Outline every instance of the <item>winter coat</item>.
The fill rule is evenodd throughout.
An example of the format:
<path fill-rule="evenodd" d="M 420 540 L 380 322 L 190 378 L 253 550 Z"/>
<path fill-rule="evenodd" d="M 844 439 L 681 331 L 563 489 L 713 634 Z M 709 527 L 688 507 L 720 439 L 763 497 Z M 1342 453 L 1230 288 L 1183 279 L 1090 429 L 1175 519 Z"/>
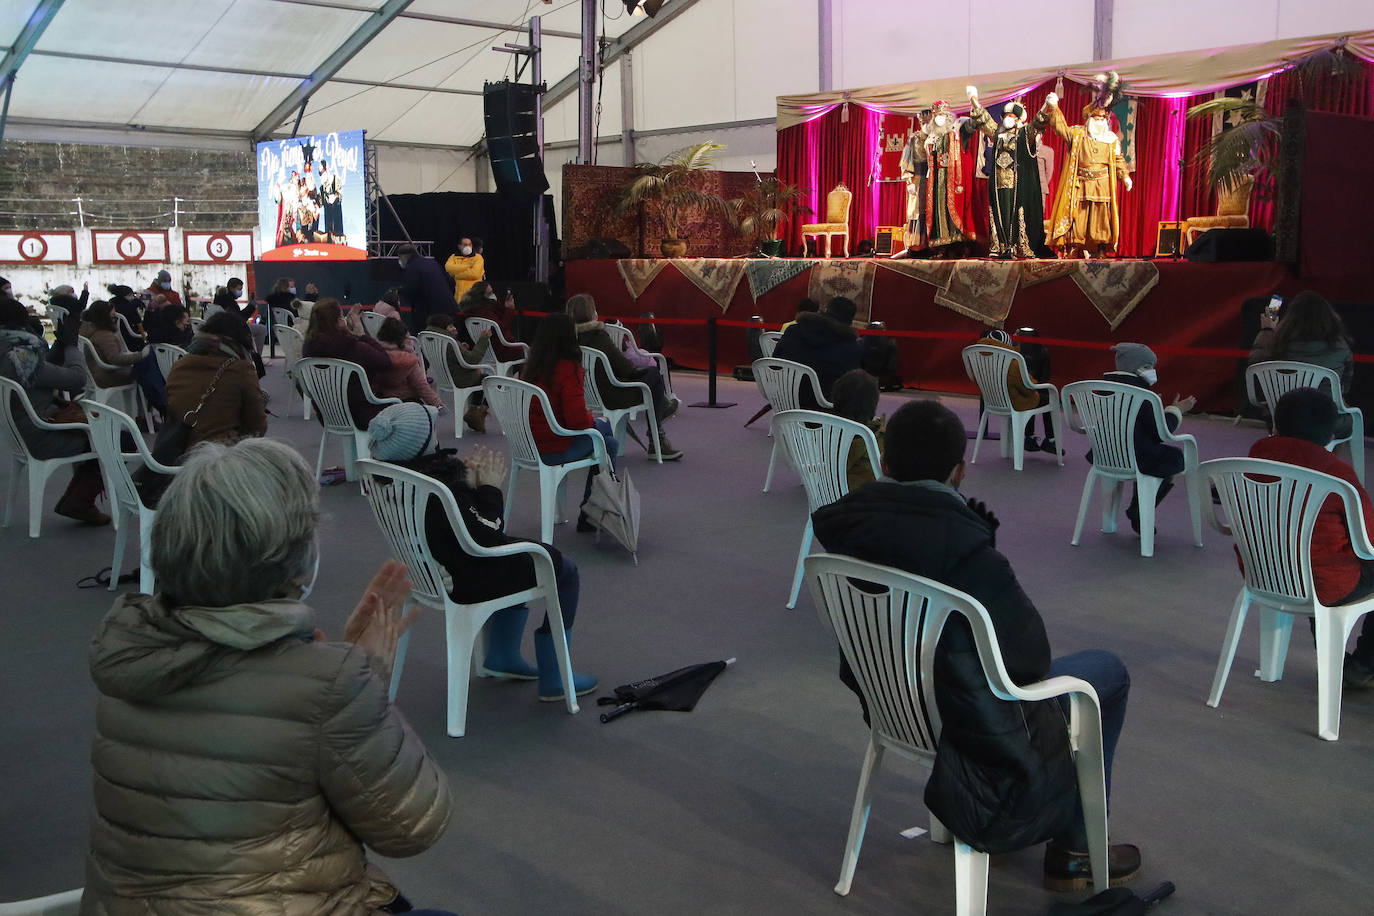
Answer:
<path fill-rule="evenodd" d="M 564 429 L 577 430 L 594 428 L 594 420 L 586 406 L 584 390 L 584 372 L 580 364 L 566 359 L 561 359 L 556 363 L 551 380 L 534 381 L 548 396 L 556 420 Z M 567 450 L 573 443 L 573 438 L 555 435 L 539 405 L 532 404 L 530 414 L 531 430 L 540 454 L 556 454 Z"/>
<path fill-rule="evenodd" d="M 603 321 L 577 323 L 576 328 L 579 345 L 600 351 L 607 356 L 615 379 L 626 382 L 640 381 L 643 374 L 620 350 L 607 333 Z M 639 389 L 616 387 L 598 371 L 596 378 L 597 389 L 607 409 L 624 409 L 643 403 L 643 392 Z"/>
<path fill-rule="evenodd" d="M 75 395 L 84 391 L 88 379 L 84 355 L 76 344 L 62 347 L 62 363 L 50 362 L 49 347 L 43 339 L 26 330 L 14 327 L 0 328 L 0 376 L 16 381 L 22 386 L 36 415 L 43 419 L 49 419 L 58 407 L 54 402 L 54 391 L 63 391 Z M 91 450 L 85 430 L 55 431 L 37 429 L 15 397 L 9 406 L 20 433 L 30 451 L 39 459 L 79 454 Z"/>
<path fill-rule="evenodd" d="M 375 395 L 380 376 L 392 369 L 391 359 L 379 342 L 367 335 L 355 336 L 343 330 L 331 330 L 318 333 L 305 339 L 302 349 L 302 356 L 342 359 L 361 365 Z M 348 398 L 350 409 L 358 429 L 365 430 L 373 417 L 387 405 L 374 405 L 364 395 L 361 386 L 356 379 L 351 379 L 348 386 Z"/>
<path fill-rule="evenodd" d="M 1135 420 L 1134 441 L 1138 467 L 1141 472 L 1150 476 L 1165 478 L 1181 473 L 1184 469 L 1184 456 L 1181 447 L 1167 444 L 1161 439 L 1152 408 L 1142 407 Z M 1104 379 L 1149 390 L 1150 386 L 1137 373 L 1112 371 L 1104 374 Z M 1164 416 L 1167 429 L 1172 432 L 1178 428 L 1182 415 L 1176 407 L 1165 407 Z M 1091 451 L 1087 458 L 1091 462 Z"/>
<path fill-rule="evenodd" d="M 1020 365 L 1014 362 L 1007 367 L 1007 388 L 1012 407 L 1018 411 L 1032 410 L 1040 405 L 1040 392 L 1030 387 L 1036 380 L 1023 376 Z M 1020 352 L 1018 347 L 1002 343 L 989 337 L 985 337 L 976 342 L 980 346 L 990 346 Z"/>
<path fill-rule="evenodd" d="M 1362 561 L 1355 555 L 1347 526 L 1343 500 L 1334 495 L 1327 498 L 1320 510 L 1313 530 L 1311 550 L 1312 572 L 1318 599 L 1325 605 L 1335 605 L 1352 592 L 1360 580 Z M 1292 437 L 1274 436 L 1258 440 L 1249 451 L 1249 457 L 1278 461 L 1317 471 L 1345 480 L 1356 488 L 1367 529 L 1374 534 L 1374 503 L 1349 464 L 1312 442 Z"/>
<path fill-rule="evenodd" d="M 426 537 L 433 556 L 451 575 L 453 583 L 450 595 L 457 602 L 467 604 L 483 601 L 533 587 L 536 583 L 532 558 L 527 555 L 476 559 L 463 551 L 439 502 L 431 499 L 425 514 Z M 466 529 L 474 541 L 485 548 L 529 541 L 508 535 L 504 528 L 504 499 L 500 489 L 493 486 L 470 487 L 464 479 L 465 466 L 452 450 L 443 450 L 399 465 L 436 479 L 452 493 Z M 561 568 L 561 553 L 547 543 L 544 548 L 551 556 L 555 570 Z"/>
<path fill-rule="evenodd" d="M 484 257 L 480 253 L 465 257 L 456 253 L 447 258 L 444 268 L 454 281 L 453 297 L 455 302 L 459 301 L 467 291 L 485 276 Z"/>
<path fill-rule="evenodd" d="M 430 847 L 443 834 L 453 805 L 446 776 L 387 698 L 387 679 L 370 669 L 365 654 L 352 644 L 314 642 L 312 609 L 288 599 L 219 608 L 169 607 L 162 596 L 126 595 L 118 599 L 91 643 L 90 668 L 100 695 L 92 754 L 95 799 L 82 914 L 234 914 L 261 916 L 371 913 L 388 895 L 368 897 L 373 885 L 365 871 L 364 844 L 386 857 L 412 856 Z"/>
<path fill-rule="evenodd" d="M 221 367 L 228 361 L 228 365 L 215 388 L 199 409 L 189 442 L 189 448 L 205 441 L 234 442 L 241 438 L 265 436 L 267 429 L 265 404 L 253 362 L 223 337 L 201 334 L 194 339 L 187 354 L 174 364 L 166 379 L 169 414 L 180 419 L 196 408 Z"/>
<path fill-rule="evenodd" d="M 150 311 L 145 318 L 144 326 L 149 344 L 163 343 L 175 345 L 184 349 L 188 347 L 194 338 L 194 328 L 189 323 L 185 329 L 177 328 L 174 322 L 167 321 L 164 317 L 164 309 Z"/>
<path fill-rule="evenodd" d="M 1076 810 L 1077 784 L 1062 707 L 1055 701 L 1028 703 L 999 701 L 989 689 L 968 623 L 952 615 L 937 644 L 934 660 L 936 698 L 943 725 L 935 768 L 925 790 L 925 805 L 956 837 L 983 851 L 997 853 L 1023 848 L 1053 837 L 1069 824 Z M 813 514 L 815 536 L 825 549 L 931 578 L 973 596 L 988 609 L 1008 674 L 1015 683 L 1025 684 L 1046 678 L 1052 658 L 1041 615 L 1021 588 L 1006 558 L 994 548 L 993 531 L 985 520 L 948 492 L 883 480 L 859 488 Z M 842 662 L 841 677 L 853 687 L 853 675 Z"/>
<path fill-rule="evenodd" d="M 864 484 L 875 480 L 879 469 L 871 466 L 866 443 L 858 437 L 851 442 L 846 462 L 846 475 L 848 490 L 852 492 Z M 887 419 L 885 415 L 871 420 L 866 424 L 874 433 L 879 450 L 878 455 L 880 461 L 884 444 Z"/>
<path fill-rule="evenodd" d="M 83 321 L 80 327 L 80 335 L 88 339 L 103 362 L 118 367 L 126 367 L 131 366 L 142 358 L 143 354 L 136 352 L 127 352 L 121 344 L 118 332 L 100 328 L 89 322 Z M 89 367 L 94 383 L 100 387 L 116 387 L 129 384 L 132 379 L 131 371 L 126 368 L 106 369 L 93 365 Z"/>
<path fill-rule="evenodd" d="M 1253 341 L 1249 364 L 1271 360 L 1287 360 L 1308 363 L 1330 369 L 1335 372 L 1340 380 L 1343 395 L 1348 395 L 1353 381 L 1353 354 L 1345 341 L 1305 340 L 1289 341 L 1283 350 L 1277 349 L 1275 332 L 1270 329 L 1262 329 Z"/>
<path fill-rule="evenodd" d="M 403 270 L 399 293 L 401 305 L 409 308 L 410 332 L 416 335 L 426 327 L 430 315 L 442 313 L 451 314 L 456 310 L 448 282 L 443 270 L 433 258 L 413 255 Z"/>
<path fill-rule="evenodd" d="M 828 400 L 835 381 L 846 372 L 861 367 L 862 349 L 857 334 L 851 325 L 838 321 L 824 313 L 803 313 L 797 316 L 796 323 L 783 334 L 776 347 L 774 357 L 804 364 L 816 370 L 821 386 L 821 394 Z M 807 409 L 821 409 L 808 383 L 801 390 L 801 405 Z"/>
<path fill-rule="evenodd" d="M 375 392 L 379 397 L 395 397 L 409 401 L 415 401 L 442 408 L 443 402 L 428 382 L 420 356 L 405 349 L 392 349 L 383 345 L 391 365 L 389 369 L 376 375 Z"/>
<path fill-rule="evenodd" d="M 146 290 L 150 297 L 161 295 L 166 298 L 168 304 L 180 305 L 184 305 L 181 294 L 173 288 L 163 290 L 158 281 L 154 280 Z"/>

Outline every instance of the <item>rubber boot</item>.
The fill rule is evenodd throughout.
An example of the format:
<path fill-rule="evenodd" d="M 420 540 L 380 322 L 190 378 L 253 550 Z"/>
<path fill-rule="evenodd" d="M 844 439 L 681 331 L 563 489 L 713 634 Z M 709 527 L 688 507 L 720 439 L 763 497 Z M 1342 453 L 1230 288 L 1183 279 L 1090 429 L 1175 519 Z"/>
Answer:
<path fill-rule="evenodd" d="M 77 465 L 74 469 L 70 483 L 55 507 L 56 514 L 79 521 L 87 525 L 98 526 L 108 525 L 112 521 L 110 516 L 98 510 L 95 504 L 97 497 L 104 492 L 103 481 L 98 462 L 91 460 Z"/>
<path fill-rule="evenodd" d="M 539 671 L 522 657 L 521 644 L 524 630 L 529 611 L 527 607 L 519 606 L 496 611 L 488 620 L 485 626 L 488 644 L 485 660 L 479 670 L 479 676 L 521 680 L 535 680 Z"/>
<path fill-rule="evenodd" d="M 553 633 L 536 631 L 534 635 L 538 673 L 538 700 L 545 702 L 558 702 L 564 700 L 564 690 L 559 671 L 558 660 L 553 641 Z M 594 676 L 574 673 L 573 680 L 575 695 L 582 696 L 596 689 L 598 682 Z M 568 632 L 569 645 L 572 633 Z"/>

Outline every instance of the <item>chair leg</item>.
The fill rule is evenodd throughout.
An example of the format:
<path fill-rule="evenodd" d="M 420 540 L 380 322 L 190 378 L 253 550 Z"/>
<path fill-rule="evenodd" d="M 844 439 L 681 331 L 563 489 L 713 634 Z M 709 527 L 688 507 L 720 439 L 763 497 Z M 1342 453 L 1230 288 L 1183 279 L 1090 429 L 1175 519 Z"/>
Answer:
<path fill-rule="evenodd" d="M 769 492 L 774 472 L 779 450 L 779 443 L 775 440 L 771 451 L 768 469 L 763 490 L 765 493 Z"/>
<path fill-rule="evenodd" d="M 988 854 L 976 851 L 967 845 L 956 840 L 954 853 L 955 869 L 956 916 L 983 916 L 986 912 L 987 887 L 990 858 Z"/>
<path fill-rule="evenodd" d="M 342 436 L 344 453 L 344 468 L 346 481 L 353 482 L 357 480 L 357 470 L 356 465 L 359 455 L 359 451 L 356 434 Z"/>
<path fill-rule="evenodd" d="M 999 423 L 1000 431 L 999 435 L 1000 451 L 1002 459 L 1012 457 L 1013 453 L 1010 447 L 1011 443 L 1010 437 L 1011 433 L 1011 416 L 1002 416 Z"/>
<path fill-rule="evenodd" d="M 317 482 L 322 474 L 326 448 L 330 436 L 329 431 L 322 431 L 318 453 L 315 474 Z"/>
<path fill-rule="evenodd" d="M 1081 806 L 1095 890 L 1099 892 L 1108 889 L 1110 879 L 1109 872 L 1107 807 L 1105 781 L 1105 760 L 1101 737 L 1102 731 L 1100 710 L 1095 702 L 1085 701 L 1075 704 L 1079 723 L 1075 762 Z"/>
<path fill-rule="evenodd" d="M 1025 450 L 1024 440 L 1028 416 L 1022 413 L 1014 411 L 1008 419 L 1011 435 L 1011 443 L 1014 471 L 1023 471 Z"/>
<path fill-rule="evenodd" d="M 813 542 L 813 527 L 811 519 L 808 517 L 803 533 L 794 576 L 787 606 L 788 610 L 795 608 L 803 578 L 803 566 L 804 560 L 809 553 Z"/>
<path fill-rule="evenodd" d="M 512 464 L 509 475 L 505 497 L 504 507 L 508 517 L 514 503 L 514 497 L 517 487 L 517 482 L 521 468 Z"/>
<path fill-rule="evenodd" d="M 399 686 L 408 648 L 411 633 L 409 629 L 397 640 L 397 647 L 388 688 L 388 701 L 394 703 Z M 411 599 L 403 603 L 402 616 L 407 613 L 414 603 Z"/>
<path fill-rule="evenodd" d="M 1195 547 L 1203 547 L 1202 534 L 1204 496 L 1204 483 L 1200 474 L 1195 467 L 1185 471 L 1184 478 L 1187 489 L 1190 517 Z"/>
<path fill-rule="evenodd" d="M 663 463 L 661 442 L 659 430 L 655 415 L 651 409 L 647 414 L 651 436 L 654 447 L 657 463 L 661 465 Z"/>
<path fill-rule="evenodd" d="M 154 576 L 151 566 L 151 530 L 153 519 L 153 512 L 139 511 L 138 517 L 139 529 L 140 593 L 150 595 L 155 594 L 155 585 Z"/>
<path fill-rule="evenodd" d="M 988 423 L 989 414 L 985 410 L 980 417 L 975 438 L 975 446 L 969 462 L 970 465 L 976 464 L 978 454 Z"/>
<path fill-rule="evenodd" d="M 1101 531 L 1105 533 L 1113 533 L 1117 530 L 1124 483 L 1104 476 L 1100 481 L 1102 498 L 1102 520 Z"/>
<path fill-rule="evenodd" d="M 929 820 L 929 831 L 931 842 L 941 845 L 948 845 L 954 843 L 954 838 L 952 832 L 940 821 L 932 814 L 927 811 Z"/>
<path fill-rule="evenodd" d="M 1358 479 L 1363 487 L 1365 480 L 1365 447 L 1363 434 L 1362 423 L 1357 423 L 1354 430 L 1354 434 L 1347 444 L 1350 456 L 1350 462 L 1356 473 Z"/>
<path fill-rule="evenodd" d="M 871 806 L 872 780 L 881 766 L 884 749 L 870 740 L 861 769 L 846 845 L 843 854 L 839 880 L 833 891 L 839 895 L 847 895 L 850 890 Z"/>
<path fill-rule="evenodd" d="M 1348 623 L 1343 614 L 1322 607 L 1315 616 L 1317 659 L 1318 691 L 1318 736 L 1325 740 L 1334 741 L 1338 740 L 1343 682 L 1344 649 L 1353 620 Z"/>
<path fill-rule="evenodd" d="M 453 392 L 454 402 L 455 438 L 459 440 L 463 439 L 464 416 L 467 400 L 467 396 L 461 396 L 460 391 L 455 388 Z"/>
<path fill-rule="evenodd" d="M 43 513 L 43 499 L 47 481 L 56 466 L 47 461 L 29 460 L 28 465 L 29 534 L 30 538 L 36 538 L 40 536 Z"/>
<path fill-rule="evenodd" d="M 1279 681 L 1282 677 L 1294 616 L 1262 606 L 1260 614 L 1260 677 L 1263 682 Z"/>
<path fill-rule="evenodd" d="M 447 734 L 452 737 L 463 737 L 465 733 L 468 691 L 471 674 L 472 652 L 478 626 L 469 614 L 450 607 L 446 615 L 447 673 Z"/>
<path fill-rule="evenodd" d="M 1094 472 L 1090 470 L 1084 485 L 1080 500 L 1079 508 L 1071 541 L 1071 545 L 1075 546 L 1079 544 L 1082 530 L 1090 504 L 1095 476 Z"/>
<path fill-rule="evenodd" d="M 13 509 L 18 497 L 21 471 L 26 477 L 28 473 L 27 465 L 17 455 L 13 455 L 10 466 L 8 487 L 6 493 L 6 501 L 2 527 L 8 528 L 12 522 Z"/>
<path fill-rule="evenodd" d="M 1162 478 L 1137 474 L 1135 485 L 1138 517 L 1140 526 L 1141 557 L 1152 557 L 1154 551 L 1155 519 L 1155 501 Z"/>
<path fill-rule="evenodd" d="M 310 398 L 304 394 L 302 395 L 303 407 L 303 411 L 304 419 L 308 421 L 311 419 L 311 410 L 312 404 Z"/>
<path fill-rule="evenodd" d="M 1250 600 L 1248 591 L 1243 587 L 1235 601 L 1222 648 L 1207 705 L 1214 708 L 1218 705 L 1232 665 L 1244 624 Z"/>
<path fill-rule="evenodd" d="M 563 475 L 554 473 L 546 473 L 541 467 L 540 476 L 540 507 L 541 541 L 548 544 L 552 543 L 556 516 L 558 509 L 558 491 L 562 483 Z"/>

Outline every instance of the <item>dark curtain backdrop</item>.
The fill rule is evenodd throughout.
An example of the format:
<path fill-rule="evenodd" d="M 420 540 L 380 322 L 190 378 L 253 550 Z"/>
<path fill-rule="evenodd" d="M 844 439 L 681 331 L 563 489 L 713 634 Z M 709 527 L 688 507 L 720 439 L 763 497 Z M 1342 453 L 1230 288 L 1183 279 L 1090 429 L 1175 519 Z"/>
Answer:
<path fill-rule="evenodd" d="M 1149 257 L 1154 255 L 1159 222 L 1215 213 L 1216 199 L 1206 182 L 1206 166 L 1192 159 L 1212 133 L 1212 118 L 1186 120 L 1187 109 L 1213 97 L 1210 92 L 1179 98 L 1138 98 L 1134 188 L 1121 196 L 1121 238 L 1117 253 L 1130 257 Z M 901 185 L 868 183 L 882 115 L 850 104 L 847 122 L 841 106 L 812 121 L 777 132 L 778 177 L 807 189 L 807 200 L 817 215 L 797 215 L 790 222 L 785 237 L 789 252 L 801 252 L 801 224 L 819 220 L 824 210 L 824 194 L 840 180 L 856 192 L 851 215 L 851 252 L 861 238 L 872 238 L 876 225 L 900 225 L 905 215 Z M 1374 117 L 1374 63 L 1358 60 L 1359 74 L 1353 81 L 1337 81 L 1326 75 L 1304 87 L 1294 69 L 1271 76 L 1265 106 L 1278 115 L 1289 97 L 1304 97 L 1310 110 Z M 1070 125 L 1081 123 L 1081 110 L 1088 101 L 1088 90 L 1077 83 L 1065 82 L 1059 105 Z M 975 222 L 981 239 L 987 238 L 987 182 L 975 180 Z M 1256 194 L 1251 200 L 1251 225 L 1272 228 L 1273 201 Z M 1064 156 L 1064 143 L 1048 131 L 1042 140 L 1055 150 L 1055 176 L 1048 193 L 1052 202 Z M 1055 84 L 1051 80 L 1024 93 L 1028 110 L 1037 111 Z"/>
<path fill-rule="evenodd" d="M 533 275 L 533 205 L 515 204 L 498 193 L 435 192 L 423 194 L 388 195 L 387 199 L 395 209 L 411 238 L 432 240 L 432 256 L 442 265 L 456 249 L 458 238 L 479 237 L 484 241 L 484 258 L 488 279 L 495 281 L 525 281 Z M 383 239 L 394 240 L 405 238 L 387 206 L 381 204 L 379 233 Z M 552 195 L 544 195 L 545 217 L 548 223 L 551 242 L 557 241 Z"/>

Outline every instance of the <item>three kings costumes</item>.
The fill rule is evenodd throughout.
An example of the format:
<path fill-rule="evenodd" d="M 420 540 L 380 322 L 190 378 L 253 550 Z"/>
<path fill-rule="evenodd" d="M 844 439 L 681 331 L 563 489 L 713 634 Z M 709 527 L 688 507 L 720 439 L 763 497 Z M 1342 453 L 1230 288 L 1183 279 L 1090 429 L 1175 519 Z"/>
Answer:
<path fill-rule="evenodd" d="M 937 248 L 976 238 L 972 207 L 974 166 L 971 144 L 965 143 L 966 137 L 972 136 L 971 121 L 965 120 L 955 121 L 944 101 L 935 103 L 932 119 L 922 130 L 928 164 L 925 192 L 925 224 L 928 247 Z M 942 114 L 947 119 L 943 126 L 936 123 Z"/>
<path fill-rule="evenodd" d="M 1068 146 L 1051 216 L 1050 245 L 1070 254 L 1084 252 L 1092 255 L 1116 249 L 1120 235 L 1118 184 L 1129 176 L 1117 134 L 1109 132 L 1095 139 L 1084 125 L 1069 127 L 1058 107 L 1046 105 L 1037 116 L 1047 115 L 1050 127 Z M 1084 112 L 1086 118 L 1099 109 Z"/>
<path fill-rule="evenodd" d="M 1007 129 L 993 119 L 991 115 L 974 101 L 970 116 L 971 123 L 990 139 L 992 147 L 992 170 L 989 191 L 990 226 L 990 255 L 999 258 L 1053 258 L 1053 252 L 1045 245 L 1043 205 L 1036 137 L 1050 117 L 1042 108 L 1028 127 L 1024 122 L 1024 110 L 1020 104 L 1007 104 L 1005 112 L 1016 117 L 1016 125 Z"/>
<path fill-rule="evenodd" d="M 900 163 L 900 173 L 906 184 L 906 220 L 904 234 L 904 244 L 909 249 L 922 247 L 925 236 L 925 188 L 928 165 L 923 133 L 918 130 L 912 133 L 903 151 Z"/>

